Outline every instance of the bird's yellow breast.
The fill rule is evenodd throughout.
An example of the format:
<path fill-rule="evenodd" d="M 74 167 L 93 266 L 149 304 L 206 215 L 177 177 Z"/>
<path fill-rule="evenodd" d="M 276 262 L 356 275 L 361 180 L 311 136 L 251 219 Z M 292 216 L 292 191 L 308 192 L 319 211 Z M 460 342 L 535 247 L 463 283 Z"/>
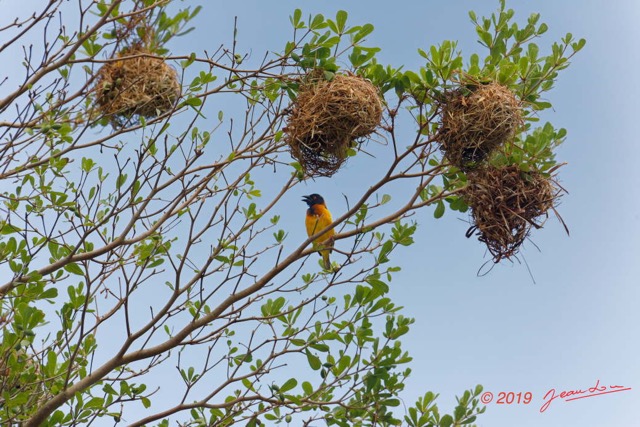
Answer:
<path fill-rule="evenodd" d="M 305 223 L 308 236 L 313 235 L 330 225 L 333 221 L 331 214 L 324 204 L 315 204 L 308 209 L 306 214 Z M 320 236 L 316 241 L 321 243 L 331 238 L 335 233 L 334 229 L 331 229 Z"/>

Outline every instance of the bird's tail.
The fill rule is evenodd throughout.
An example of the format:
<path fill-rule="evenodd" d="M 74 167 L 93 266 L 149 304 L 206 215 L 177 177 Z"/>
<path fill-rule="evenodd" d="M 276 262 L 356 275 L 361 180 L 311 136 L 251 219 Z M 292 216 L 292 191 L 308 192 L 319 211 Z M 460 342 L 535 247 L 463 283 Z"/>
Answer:
<path fill-rule="evenodd" d="M 324 268 L 326 270 L 330 270 L 331 268 L 330 255 L 331 250 L 329 249 L 325 250 L 323 250 L 320 252 L 323 260 Z"/>

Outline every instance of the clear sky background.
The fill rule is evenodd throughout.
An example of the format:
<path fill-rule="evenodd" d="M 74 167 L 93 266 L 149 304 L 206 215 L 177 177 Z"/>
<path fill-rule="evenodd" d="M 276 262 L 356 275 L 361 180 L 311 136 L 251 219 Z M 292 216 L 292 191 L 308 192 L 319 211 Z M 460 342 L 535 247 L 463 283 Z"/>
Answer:
<path fill-rule="evenodd" d="M 402 342 L 415 359 L 403 398 L 408 406 L 428 390 L 439 393 L 441 410 L 452 411 L 456 395 L 480 383 L 490 392 L 531 392 L 534 400 L 528 405 L 490 405 L 477 424 L 491 427 L 640 426 L 636 416 L 640 395 L 639 345 L 640 208 L 637 167 L 640 157 L 637 138 L 640 56 L 640 2 L 636 0 L 592 0 L 536 1 L 512 0 L 507 2 L 521 23 L 533 12 L 540 12 L 550 29 L 539 42 L 541 51 L 568 32 L 587 39 L 587 47 L 576 56 L 548 96 L 555 108 L 541 117 L 569 130 L 566 142 L 557 152 L 558 161 L 569 163 L 559 172 L 562 185 L 569 191 L 558 210 L 572 232 L 568 238 L 559 222 L 552 218 L 531 237 L 541 251 L 529 242 L 522 251 L 536 283 L 523 263 L 502 263 L 484 277 L 476 277 L 479 269 L 489 258 L 482 243 L 465 238 L 467 216 L 449 212 L 443 219 L 435 220 L 430 210 L 421 211 L 416 218 L 420 224 L 415 245 L 395 251 L 394 258 L 403 268 L 392 283 L 391 296 L 416 323 Z M 484 16 L 497 8 L 498 1 L 447 0 L 417 0 L 401 2 L 343 1 L 240 0 L 223 2 L 202 2 L 205 8 L 195 22 L 197 31 L 171 45 L 173 54 L 210 51 L 231 40 L 234 17 L 238 16 L 238 53 L 251 53 L 250 61 L 259 61 L 266 51 L 281 51 L 292 32 L 288 17 L 297 7 L 306 15 L 320 13 L 333 17 L 339 8 L 348 11 L 350 25 L 371 23 L 376 27 L 367 44 L 381 47 L 380 62 L 417 70 L 424 61 L 416 52 L 446 39 L 457 40 L 465 57 L 482 50 L 466 12 L 472 9 Z M 346 208 L 342 194 L 353 194 L 367 185 L 366 168 L 358 168 L 358 157 L 332 178 L 307 182 L 303 193 L 289 194 L 282 218 L 290 223 L 290 239 L 301 242 L 306 236 L 303 228 L 301 194 L 322 193 L 336 216 Z M 568 402 L 556 401 L 544 414 L 539 412 L 546 391 L 587 389 L 597 382 L 633 387 L 630 391 Z M 19 2 L 8 1 L 9 10 Z"/>

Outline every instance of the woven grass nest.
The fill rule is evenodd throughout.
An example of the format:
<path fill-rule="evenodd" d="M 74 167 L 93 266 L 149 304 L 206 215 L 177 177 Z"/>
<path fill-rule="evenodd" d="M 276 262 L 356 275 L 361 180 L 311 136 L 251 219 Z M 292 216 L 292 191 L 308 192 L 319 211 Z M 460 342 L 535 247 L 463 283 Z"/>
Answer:
<path fill-rule="evenodd" d="M 495 262 L 514 256 L 529 234 L 531 227 L 540 228 L 548 216 L 548 211 L 553 208 L 561 192 L 554 184 L 552 180 L 535 171 L 531 172 L 523 172 L 517 165 L 499 168 L 489 167 L 476 170 L 468 175 L 469 182 L 463 193 L 464 200 L 471 208 L 471 214 L 474 225 L 466 232 L 469 238 L 475 231 L 479 240 L 485 243 Z"/>
<path fill-rule="evenodd" d="M 442 150 L 446 158 L 454 165 L 465 171 L 470 170 L 480 165 L 498 148 L 506 142 L 511 140 L 523 124 L 521 104 L 511 90 L 495 82 L 485 84 L 472 84 L 462 85 L 457 89 L 448 93 L 440 103 L 441 123 L 438 135 Z"/>
<path fill-rule="evenodd" d="M 133 47 L 124 50 L 118 55 L 121 59 L 105 64 L 98 72 L 95 88 L 97 106 L 100 113 L 110 118 L 112 124 L 122 126 L 126 124 L 139 123 L 140 117 L 149 118 L 157 117 L 173 108 L 181 93 L 181 88 L 176 71 L 162 59 L 145 56 L 137 56 L 130 58 L 125 58 L 129 56 L 151 54 L 146 49 Z"/>
<path fill-rule="evenodd" d="M 357 146 L 359 139 L 367 136 L 374 132 L 382 118 L 382 105 L 378 90 L 372 83 L 358 76 L 338 74 L 330 81 L 310 74 L 301 87 L 288 119 L 285 139 L 290 148 L 291 155 L 299 162 L 308 176 L 330 176 L 337 172 L 346 160 L 348 149 Z"/>

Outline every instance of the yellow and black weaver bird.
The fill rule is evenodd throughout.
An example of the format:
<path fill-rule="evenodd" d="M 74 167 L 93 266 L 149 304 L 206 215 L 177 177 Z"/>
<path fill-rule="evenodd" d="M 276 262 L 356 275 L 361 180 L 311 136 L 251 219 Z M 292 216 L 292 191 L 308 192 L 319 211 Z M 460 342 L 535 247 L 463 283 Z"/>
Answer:
<path fill-rule="evenodd" d="M 303 200 L 308 206 L 306 213 L 305 222 L 307 233 L 309 237 L 329 226 L 333 221 L 332 216 L 325 203 L 323 197 L 318 194 L 312 194 L 307 196 L 303 196 Z M 324 267 L 327 271 L 331 269 L 330 254 L 333 247 L 333 240 L 331 240 L 335 233 L 334 229 L 330 229 L 315 240 L 313 243 L 314 248 L 319 249 L 323 260 Z"/>

